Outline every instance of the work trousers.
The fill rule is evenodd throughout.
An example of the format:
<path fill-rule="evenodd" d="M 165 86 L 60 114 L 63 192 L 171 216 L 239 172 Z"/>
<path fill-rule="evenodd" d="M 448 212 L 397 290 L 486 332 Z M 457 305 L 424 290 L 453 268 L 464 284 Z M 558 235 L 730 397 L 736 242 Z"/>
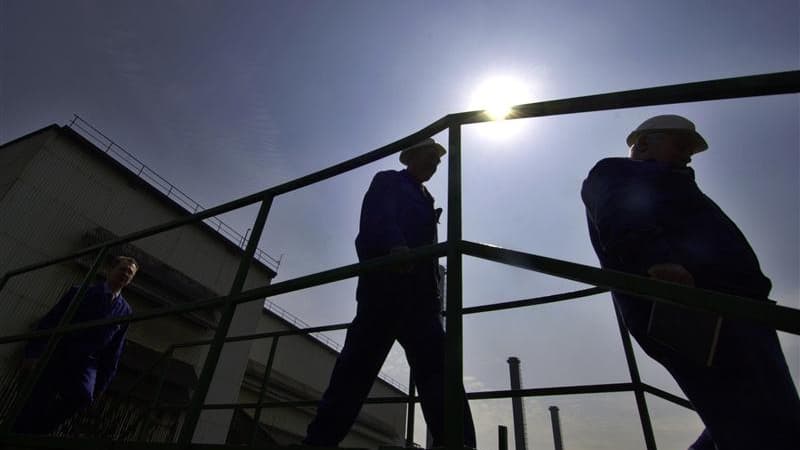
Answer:
<path fill-rule="evenodd" d="M 645 351 L 667 369 L 690 400 L 707 428 L 689 449 L 702 450 L 715 450 L 750 450 L 754 449 L 793 450 L 800 448 L 800 400 L 775 331 L 763 326 L 737 319 L 723 319 L 716 353 L 711 368 L 690 360 L 649 337 L 642 327 L 635 323 L 638 318 L 625 317 L 626 322 L 633 320 L 634 336 Z"/>
<path fill-rule="evenodd" d="M 59 426 L 75 415 L 79 411 L 89 406 L 92 401 L 91 395 L 78 383 L 66 382 L 59 376 L 59 369 L 48 367 L 38 381 L 16 421 L 13 429 L 14 433 L 40 435 L 51 433 L 57 430 Z"/>
<path fill-rule="evenodd" d="M 356 316 L 348 329 L 344 347 L 336 362 L 329 385 L 322 398 L 315 418 L 308 427 L 305 445 L 337 446 L 344 438 L 352 426 L 395 340 L 403 347 L 421 398 L 421 407 L 435 446 L 444 446 L 444 377 L 445 337 L 439 315 L 430 305 L 415 308 L 413 303 L 388 302 L 381 305 L 380 299 L 359 302 Z M 475 431 L 469 406 L 464 396 L 464 441 L 466 446 L 475 447 Z"/>

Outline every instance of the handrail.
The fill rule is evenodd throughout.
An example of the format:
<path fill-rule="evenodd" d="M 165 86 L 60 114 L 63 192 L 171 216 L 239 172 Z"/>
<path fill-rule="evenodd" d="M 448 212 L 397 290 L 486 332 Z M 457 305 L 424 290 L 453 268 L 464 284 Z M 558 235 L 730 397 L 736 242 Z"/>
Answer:
<path fill-rule="evenodd" d="M 217 307 L 229 302 L 234 305 L 245 303 L 298 290 L 343 280 L 368 271 L 411 262 L 418 259 L 443 256 L 446 250 L 446 243 L 415 248 L 408 252 L 390 255 L 332 269 L 244 291 L 235 295 L 221 296 L 189 303 L 170 305 L 160 309 L 118 317 L 81 322 L 51 329 L 31 331 L 26 333 L 0 337 L 0 344 L 4 344 L 43 337 L 53 334 L 62 334 L 107 325 L 138 322 L 168 315 L 179 314 Z M 320 327 L 315 327 L 315 331 L 330 331 Z"/>
<path fill-rule="evenodd" d="M 493 303 L 463 309 L 463 315 L 525 307 L 586 297 L 608 292 L 605 288 L 590 288 L 571 292 L 515 301 Z M 342 323 L 316 327 L 312 327 L 287 311 L 279 309 L 294 319 L 293 325 L 297 326 L 297 330 L 289 330 L 274 332 L 266 332 L 254 333 L 225 338 L 225 343 L 259 339 L 276 338 L 283 336 L 304 335 L 318 334 L 324 336 L 323 332 L 342 330 L 348 327 L 350 323 Z M 165 360 L 167 355 L 176 349 L 210 344 L 214 339 L 202 339 L 169 345 L 151 365 L 127 388 L 130 392 L 144 379 L 146 375 L 154 370 L 159 364 Z M 382 378 L 404 391 L 409 388 L 388 375 L 381 374 Z M 341 346 L 329 338 L 324 343 L 337 351 L 341 350 Z M 268 302 L 271 308 L 278 307 L 274 303 Z"/>
<path fill-rule="evenodd" d="M 763 323 L 794 334 L 800 334 L 800 310 L 774 305 L 764 302 L 660 281 L 621 272 L 617 272 L 462 240 L 459 246 L 463 254 L 504 264 L 602 286 L 551 296 L 466 308 L 461 313 L 466 314 L 521 307 L 594 295 L 613 289 L 655 300 L 679 304 L 692 308 L 745 318 L 755 318 Z M 261 298 L 286 290 L 285 286 L 294 285 L 294 290 L 343 279 L 364 271 L 425 257 L 429 253 L 441 252 L 443 244 L 412 249 L 408 254 L 393 255 L 317 273 L 273 285 L 244 291 L 230 302 L 236 304 Z M 348 322 L 318 327 L 257 333 L 224 338 L 225 343 L 346 329 Z M 519 396 L 572 394 L 596 391 L 568 390 L 562 392 L 561 388 L 540 388 L 521 391 L 474 392 L 467 394 L 470 399 L 502 398 L 512 394 Z M 51 334 L 60 334 L 104 324 L 136 320 L 133 315 L 125 318 L 109 319 L 66 326 L 58 332 L 46 330 L 14 336 L 0 338 L 0 344 Z M 226 409 L 234 407 L 247 408 L 257 406 L 263 408 L 315 405 L 317 401 L 282 402 L 278 403 L 264 401 L 257 404 L 244 403 L 228 404 L 202 404 L 201 409 Z M 643 383 L 644 391 L 682 406 L 691 405 L 688 401 Z M 367 403 L 418 402 L 417 397 L 368 398 Z M 178 348 L 210 344 L 214 339 L 205 339 L 170 345 L 164 353 L 168 354 Z M 614 392 L 620 390 L 631 390 L 629 384 L 617 384 L 614 389 L 596 392 Z M 166 408 L 153 402 L 152 409 Z M 164 315 L 164 311 L 145 315 L 147 316 Z"/>
<path fill-rule="evenodd" d="M 608 289 L 596 287 L 569 292 L 527 299 L 488 304 L 471 307 L 465 307 L 461 310 L 464 315 L 503 310 L 544 304 L 574 299 L 587 297 L 603 293 L 608 292 Z"/>
<path fill-rule="evenodd" d="M 466 397 L 470 400 L 481 400 L 507 398 L 514 396 L 526 397 L 609 393 L 630 391 L 633 383 L 607 383 L 605 384 L 583 385 L 538 388 L 497 390 L 487 391 L 477 391 L 466 393 Z M 284 402 L 266 401 L 258 402 L 222 403 L 212 403 L 203 405 L 202 410 L 220 410 L 238 408 L 265 408 L 306 407 L 315 406 L 319 402 L 312 400 L 297 400 Z M 390 396 L 370 397 L 364 400 L 364 404 L 387 404 L 411 402 L 419 404 L 419 396 Z M 156 409 L 185 409 L 187 404 L 179 403 L 165 403 L 156 407 Z M 680 396 L 676 400 L 681 401 Z"/>
<path fill-rule="evenodd" d="M 682 305 L 696 310 L 713 312 L 725 316 L 750 319 L 783 331 L 800 335 L 800 310 L 744 297 L 680 285 L 622 272 L 613 271 L 484 244 L 462 241 L 461 246 L 463 254 L 482 259 L 570 279 L 574 281 L 601 286 L 574 292 L 580 296 L 598 294 L 608 290 L 616 290 L 658 301 Z M 230 297 L 232 303 L 237 305 L 290 292 L 344 280 L 369 271 L 432 257 L 444 256 L 446 242 L 412 249 L 408 253 L 395 254 L 339 267 L 244 291 L 235 296 L 222 296 L 191 303 L 172 305 L 157 310 L 125 316 L 77 323 L 58 328 L 34 331 L 8 336 L 0 336 L 0 345 L 107 325 L 138 322 L 166 315 L 179 314 L 216 307 L 224 303 Z M 509 309 L 492 305 L 465 308 L 464 314 L 486 310 Z M 318 332 L 340 329 L 324 326 L 307 328 L 299 331 Z M 213 339 L 191 341 L 191 345 L 209 344 Z M 556 302 L 572 298 L 569 294 L 557 294 Z M 275 333 L 243 335 L 265 337 L 284 335 Z M 225 342 L 244 340 L 239 336 L 226 338 Z M 174 344 L 177 348 L 183 344 Z"/>
<path fill-rule="evenodd" d="M 571 292 L 513 301 L 492 303 L 462 309 L 465 315 L 524 307 L 587 297 L 607 292 L 609 290 L 602 288 L 591 288 Z M 324 336 L 323 332 L 343 330 L 348 327 L 349 323 L 334 324 L 318 327 L 312 327 L 287 311 L 282 309 L 272 302 L 268 301 L 269 309 L 274 312 L 273 308 L 277 308 L 294 319 L 293 323 L 298 329 L 276 332 L 266 332 L 254 333 L 225 338 L 224 343 L 250 340 L 274 338 L 304 334 Z M 167 355 L 177 349 L 210 344 L 213 339 L 202 339 L 169 345 L 160 355 L 127 389 L 131 392 L 145 379 L 146 375 L 153 371 L 165 360 Z M 385 374 L 380 374 L 382 378 L 404 391 L 409 390 L 407 386 Z M 329 338 L 324 343 L 337 351 L 341 351 L 341 346 Z"/>
<path fill-rule="evenodd" d="M 497 247 L 463 241 L 461 245 L 463 254 L 573 280 L 658 301 L 680 305 L 696 310 L 716 313 L 720 315 L 755 321 L 779 330 L 800 335 L 800 310 L 760 300 L 666 282 L 618 271 L 597 268 L 589 266 Z"/>
<path fill-rule="evenodd" d="M 547 101 L 519 105 L 513 108 L 514 114 L 510 119 L 528 118 L 612 109 L 619 109 L 673 103 L 728 99 L 755 96 L 775 95 L 800 92 L 800 70 L 778 73 L 722 79 L 578 97 L 563 100 Z M 482 111 L 471 111 L 447 115 L 424 128 L 394 142 L 362 155 L 313 173 L 193 214 L 189 216 L 139 231 L 59 257 L 7 271 L 6 277 L 67 261 L 85 255 L 106 245 L 110 246 L 122 244 L 147 237 L 201 220 L 226 213 L 256 203 L 266 196 L 276 196 L 296 190 L 377 161 L 423 139 L 443 131 L 452 125 L 461 125 L 491 121 Z M 602 107 L 604 100 L 614 106 Z M 670 93 L 677 90 L 686 92 Z"/>
<path fill-rule="evenodd" d="M 592 95 L 518 105 L 513 108 L 509 120 L 569 114 L 672 104 L 787 94 L 800 93 L 800 70 L 782 72 L 678 84 Z M 454 122 L 462 125 L 489 121 L 481 111 L 471 111 L 449 115 Z"/>
<path fill-rule="evenodd" d="M 298 317 L 268 299 L 265 303 L 265 308 L 293 325 L 299 329 L 309 328 L 310 325 Z M 343 345 L 322 332 L 307 334 L 337 353 L 342 351 Z M 384 372 L 380 372 L 378 377 L 402 391 L 407 391 L 409 387 Z"/>
<path fill-rule="evenodd" d="M 207 219 L 255 203 L 262 203 L 253 230 L 253 236 L 242 255 L 236 277 L 228 295 L 117 318 L 59 326 L 53 329 L 0 337 L 0 344 L 51 335 L 50 343 L 64 333 L 114 323 L 127 323 L 214 307 L 223 307 L 223 317 L 213 339 L 208 341 L 211 346 L 179 437 L 180 446 L 190 443 L 201 409 L 214 409 L 233 404 L 203 404 L 223 342 L 251 339 L 255 335 L 226 337 L 235 305 L 350 278 L 368 271 L 425 258 L 447 256 L 451 281 L 448 285 L 448 319 L 446 372 L 449 379 L 459 380 L 462 372 L 462 319 L 464 314 L 526 306 L 584 297 L 607 290 L 624 292 L 648 299 L 681 305 L 700 311 L 710 311 L 725 317 L 744 318 L 795 334 L 800 334 L 800 310 L 742 297 L 703 290 L 502 248 L 465 241 L 461 236 L 460 125 L 489 121 L 481 110 L 448 115 L 417 132 L 365 154 L 308 175 L 173 221 L 142 230 L 59 257 L 7 271 L 0 277 L 0 289 L 13 276 L 182 226 Z M 272 202 L 278 195 L 305 187 L 378 160 L 445 129 L 449 130 L 450 158 L 448 184 L 448 242 L 413 249 L 406 254 L 391 255 L 323 271 L 274 284 L 243 290 L 242 286 Z M 800 70 L 625 91 L 520 105 L 514 108 L 513 119 L 655 105 L 794 93 L 800 92 Z M 463 255 L 470 256 L 553 275 L 598 287 L 563 294 L 463 309 L 461 286 L 461 260 Z M 687 401 L 642 383 L 636 372 L 626 331 L 620 327 L 632 376 L 632 383 L 523 390 L 532 396 L 537 392 L 564 393 L 582 390 L 601 392 L 635 391 L 647 447 L 656 448 L 643 394 L 649 393 L 679 404 Z M 461 392 L 457 384 L 448 384 L 445 394 L 446 420 L 446 438 L 452 447 L 461 447 Z M 497 391 L 501 393 L 470 393 L 467 398 L 496 395 L 500 398 L 517 392 Z M 340 326 L 297 329 L 290 332 L 304 334 Z M 409 402 L 414 399 L 400 397 L 368 400 Z M 277 336 L 284 332 L 258 333 Z M 4 434 L 0 442 L 11 442 Z M 280 403 L 287 406 L 298 402 Z"/>

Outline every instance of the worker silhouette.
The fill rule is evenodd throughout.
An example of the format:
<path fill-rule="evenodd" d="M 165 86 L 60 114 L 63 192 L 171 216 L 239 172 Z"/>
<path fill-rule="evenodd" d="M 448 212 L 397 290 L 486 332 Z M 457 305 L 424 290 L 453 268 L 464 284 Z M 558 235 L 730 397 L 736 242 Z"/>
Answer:
<path fill-rule="evenodd" d="M 304 444 L 322 446 L 337 446 L 350 430 L 395 340 L 404 348 L 411 371 L 420 393 L 422 410 L 435 446 L 444 446 L 444 374 L 445 336 L 440 317 L 439 268 L 436 258 L 429 258 L 401 266 L 372 271 L 359 276 L 357 291 L 357 313 L 348 330 L 343 349 L 336 362 L 330 381 L 317 410 L 317 415 L 308 427 Z M 383 171 L 376 174 L 363 200 L 356 249 L 360 261 L 402 252 L 418 247 L 436 243 L 439 209 L 434 209 L 434 200 L 423 184 L 432 177 L 446 150 L 432 139 L 427 139 L 402 151 L 399 159 L 407 168 L 401 171 Z M 464 396 L 464 441 L 466 446 L 475 447 L 475 432 L 468 404 Z"/>
<path fill-rule="evenodd" d="M 597 163 L 583 184 L 582 195 L 586 208 L 591 240 L 603 268 L 618 270 L 666 281 L 750 298 L 767 303 L 772 282 L 761 272 L 756 255 L 743 234 L 729 217 L 697 187 L 693 170 L 687 166 L 693 156 L 709 147 L 690 120 L 676 115 L 660 115 L 646 120 L 627 137 L 630 158 L 607 158 Z M 775 331 L 750 321 L 714 316 L 613 291 L 613 297 L 628 329 L 646 352 L 670 372 L 695 408 L 707 428 L 689 449 L 698 450 L 765 449 L 775 450 L 800 448 L 800 403 Z"/>

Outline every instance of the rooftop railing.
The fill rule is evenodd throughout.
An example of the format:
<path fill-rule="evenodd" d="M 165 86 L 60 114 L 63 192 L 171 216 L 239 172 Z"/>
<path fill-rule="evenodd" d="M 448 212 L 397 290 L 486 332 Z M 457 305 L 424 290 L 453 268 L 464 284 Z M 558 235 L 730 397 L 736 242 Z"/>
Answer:
<path fill-rule="evenodd" d="M 184 192 L 141 161 L 136 157 L 77 114 L 73 114 L 73 118 L 68 125 L 72 129 L 94 144 L 145 181 L 191 213 L 195 213 L 205 208 Z M 247 233 L 243 235 L 217 217 L 209 217 L 204 220 L 210 227 L 241 248 L 245 246 L 247 239 Z M 268 266 L 272 270 L 277 271 L 280 265 L 282 257 L 274 258 L 258 247 L 255 254 L 256 259 Z"/>

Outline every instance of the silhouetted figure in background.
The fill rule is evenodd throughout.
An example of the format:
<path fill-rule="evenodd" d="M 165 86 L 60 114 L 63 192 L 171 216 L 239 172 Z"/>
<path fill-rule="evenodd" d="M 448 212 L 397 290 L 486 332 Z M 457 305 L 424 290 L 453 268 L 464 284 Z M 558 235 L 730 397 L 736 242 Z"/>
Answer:
<path fill-rule="evenodd" d="M 89 406 L 102 395 L 115 375 L 123 349 L 128 325 L 123 323 L 92 328 L 65 334 L 60 341 L 14 426 L 14 432 L 28 434 L 45 434 L 53 431 L 80 410 Z M 122 289 L 130 283 L 138 270 L 138 263 L 133 258 L 121 256 L 115 258 L 104 282 L 89 287 L 71 323 L 83 322 L 130 315 L 132 310 L 121 294 Z M 57 326 L 78 290 L 76 286 L 70 289 L 48 313 L 38 323 L 37 329 L 49 329 Z M 32 369 L 45 349 L 47 342 L 46 338 L 30 341 L 25 349 L 25 356 L 22 365 L 23 373 Z"/>
<path fill-rule="evenodd" d="M 586 207 L 591 240 L 603 268 L 618 270 L 671 282 L 750 298 L 767 302 L 772 283 L 761 271 L 755 253 L 739 229 L 714 202 L 703 194 L 695 183 L 693 170 L 687 166 L 692 155 L 709 148 L 690 120 L 674 114 L 649 118 L 628 136 L 630 158 L 608 158 L 597 163 L 583 184 L 582 197 Z M 614 292 L 613 297 L 627 327 L 645 351 L 669 370 L 696 409 L 707 428 L 690 449 L 755 449 L 800 449 L 800 403 L 775 331 L 748 321 L 727 318 L 719 322 L 716 316 Z"/>
<path fill-rule="evenodd" d="M 440 306 L 438 289 L 439 270 L 436 258 L 430 258 L 405 266 L 373 271 L 359 277 L 356 297 L 358 302 L 357 314 L 348 330 L 343 350 L 337 360 L 329 385 L 320 402 L 316 416 L 309 426 L 304 443 L 308 445 L 337 446 L 350 430 L 395 340 L 403 346 L 415 381 L 420 392 L 423 414 L 436 446 L 444 446 L 444 375 L 445 337 L 440 318 Z M 437 243 L 437 226 L 440 209 L 434 210 L 434 199 L 422 184 L 431 178 L 446 150 L 432 139 L 426 140 L 403 151 L 399 160 L 408 167 L 402 171 L 384 171 L 376 174 L 363 200 L 359 233 L 356 239 L 356 248 L 360 261 Z M 470 411 L 465 397 L 465 445 L 475 448 L 475 432 Z"/>

